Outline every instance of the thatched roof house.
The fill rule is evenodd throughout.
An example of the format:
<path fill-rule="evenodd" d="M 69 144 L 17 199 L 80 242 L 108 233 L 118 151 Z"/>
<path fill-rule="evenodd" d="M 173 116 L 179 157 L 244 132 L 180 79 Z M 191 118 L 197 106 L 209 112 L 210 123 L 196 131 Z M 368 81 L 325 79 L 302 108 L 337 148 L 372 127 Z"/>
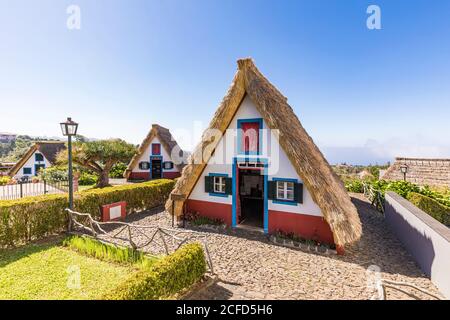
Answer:
<path fill-rule="evenodd" d="M 450 187 L 450 159 L 413 158 L 397 157 L 394 162 L 386 171 L 381 178 L 387 180 L 402 180 L 406 177 L 406 181 L 420 185 L 441 186 L 446 186 Z M 401 170 L 401 166 L 406 166 L 406 174 L 405 177 Z"/>
<path fill-rule="evenodd" d="M 175 178 L 179 176 L 185 164 L 184 153 L 178 145 L 168 129 L 157 124 L 153 124 L 149 132 L 139 147 L 138 150 L 131 160 L 124 174 L 124 178 L 132 180 L 145 180 L 161 178 Z M 172 159 L 173 155 L 177 155 L 178 159 Z"/>
<path fill-rule="evenodd" d="M 361 225 L 357 211 L 343 185 L 311 138 L 307 133 L 284 96 L 258 70 L 250 58 L 238 60 L 238 70 L 226 95 L 223 99 L 209 125 L 209 129 L 216 129 L 223 133 L 235 121 L 241 105 L 250 104 L 256 108 L 255 112 L 260 114 L 264 126 L 271 130 L 279 130 L 279 135 L 276 139 L 285 153 L 296 174 L 301 180 L 300 187 L 311 199 L 304 199 L 317 206 L 320 216 L 330 228 L 334 242 L 337 246 L 342 247 L 359 239 L 361 235 Z M 185 199 L 175 201 L 174 212 L 179 217 L 186 208 L 193 197 L 193 192 L 198 184 L 202 183 L 202 175 L 214 151 L 223 139 L 211 139 L 207 129 L 199 145 L 195 149 L 182 173 L 181 177 L 177 182 L 173 194 L 182 195 Z M 264 231 L 268 232 L 266 223 L 270 224 L 281 210 L 276 201 L 268 202 L 265 196 L 265 206 Z M 287 214 L 278 216 L 287 221 L 293 217 L 300 217 L 302 203 L 296 203 L 298 211 L 294 211 L 288 206 L 283 207 Z M 226 203 L 232 203 L 233 224 L 237 224 L 235 213 L 242 204 L 234 204 L 238 199 L 236 195 L 238 191 L 233 190 L 231 201 Z M 206 146 L 212 151 L 203 156 L 203 162 L 194 161 L 204 152 Z M 234 184 L 238 178 L 237 172 L 233 166 L 233 171 L 227 167 L 232 176 Z M 172 209 L 172 200 L 167 200 L 166 208 L 170 213 Z M 287 183 L 281 186 L 286 194 L 290 187 Z M 271 181 L 265 176 L 265 182 L 269 189 Z M 313 215 L 305 215 L 304 219 L 310 219 Z M 305 224 L 310 220 L 301 220 Z M 275 182 L 275 178 L 269 177 Z M 281 187 L 277 183 L 276 188 Z M 304 183 L 306 189 L 302 189 Z M 298 222 L 291 220 L 294 224 Z M 285 179 L 289 184 L 289 179 Z"/>
<path fill-rule="evenodd" d="M 35 143 L 21 158 L 10 170 L 8 174 L 9 176 L 14 177 L 29 176 L 36 175 L 41 168 L 46 168 L 53 165 L 56 161 L 56 157 L 59 152 L 65 148 L 65 143 L 60 141 L 41 141 Z"/>

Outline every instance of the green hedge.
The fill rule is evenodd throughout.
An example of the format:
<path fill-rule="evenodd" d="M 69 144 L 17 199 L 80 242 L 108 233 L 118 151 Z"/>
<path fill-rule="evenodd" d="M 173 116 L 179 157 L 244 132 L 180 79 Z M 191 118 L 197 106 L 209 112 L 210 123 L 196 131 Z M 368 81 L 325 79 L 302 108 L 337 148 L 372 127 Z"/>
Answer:
<path fill-rule="evenodd" d="M 17 200 L 6 200 L 0 201 L 0 246 L 14 245 L 43 237 L 63 231 L 67 225 L 67 214 L 63 211 L 68 205 L 68 195 L 46 195 L 45 196 L 29 197 Z M 120 201 L 127 201 L 127 213 L 153 208 L 164 204 L 175 183 L 171 180 L 162 179 L 148 182 L 98 189 L 92 189 L 76 193 L 74 201 L 75 210 L 92 214 L 96 219 L 100 218 L 100 206 Z"/>
<path fill-rule="evenodd" d="M 202 246 L 198 243 L 191 243 L 183 246 L 172 254 L 167 256 L 153 264 L 149 269 L 142 269 L 131 276 L 114 290 L 102 298 L 114 300 L 140 300 L 161 299 L 170 298 L 181 290 L 190 286 L 199 281 L 206 271 L 206 262 Z"/>
<path fill-rule="evenodd" d="M 435 219 L 445 225 L 450 225 L 450 207 L 445 206 L 441 204 L 435 200 L 427 196 L 414 192 L 410 192 L 407 196 L 407 199 L 416 206 L 422 210 L 427 213 Z"/>

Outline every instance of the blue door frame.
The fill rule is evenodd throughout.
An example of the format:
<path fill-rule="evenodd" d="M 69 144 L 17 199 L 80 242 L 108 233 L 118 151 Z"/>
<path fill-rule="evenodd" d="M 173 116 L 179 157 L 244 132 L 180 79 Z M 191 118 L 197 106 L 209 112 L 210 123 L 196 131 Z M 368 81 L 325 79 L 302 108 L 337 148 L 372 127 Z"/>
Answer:
<path fill-rule="evenodd" d="M 264 206 L 264 212 L 263 223 L 264 233 L 268 234 L 268 162 L 266 158 L 262 158 L 256 157 L 257 158 L 243 157 L 234 157 L 232 165 L 232 227 L 237 227 L 237 192 L 236 188 L 238 173 L 238 169 L 237 162 L 254 161 L 259 162 L 264 164 L 263 172 L 264 178 L 264 200 L 263 198 Z"/>
<path fill-rule="evenodd" d="M 153 178 L 152 173 L 152 160 L 161 160 L 161 178 L 163 178 L 163 169 L 162 167 L 163 157 L 159 155 L 151 155 L 150 158 L 150 167 L 149 165 L 150 172 L 149 170 L 150 180 L 154 179 Z"/>

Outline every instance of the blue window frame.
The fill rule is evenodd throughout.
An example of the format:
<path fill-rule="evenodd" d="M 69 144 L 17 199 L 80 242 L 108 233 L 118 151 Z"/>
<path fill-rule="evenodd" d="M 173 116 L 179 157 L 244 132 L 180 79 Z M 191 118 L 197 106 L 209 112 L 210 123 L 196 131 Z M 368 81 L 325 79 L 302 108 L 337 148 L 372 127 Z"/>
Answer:
<path fill-rule="evenodd" d="M 24 167 L 23 170 L 23 174 L 26 175 L 31 175 L 32 173 L 32 168 L 30 167 Z"/>
<path fill-rule="evenodd" d="M 38 153 L 36 153 L 35 156 L 35 161 L 38 162 L 44 161 L 44 158 L 42 154 Z"/>
<path fill-rule="evenodd" d="M 238 119 L 237 122 L 238 132 L 237 136 L 238 154 L 243 155 L 261 155 L 263 146 L 262 139 L 263 119 L 261 118 L 254 118 L 250 119 Z M 243 150 L 242 141 L 242 132 L 243 134 L 242 125 L 246 123 L 257 123 L 259 124 L 258 143 L 257 151 L 249 151 Z"/>
<path fill-rule="evenodd" d="M 273 178 L 272 181 L 276 182 L 276 186 L 275 193 L 276 197 L 271 203 L 288 205 L 297 206 L 297 202 L 295 200 L 295 184 L 298 183 L 298 179 L 281 178 Z"/>
<path fill-rule="evenodd" d="M 226 182 L 225 178 L 228 178 L 228 174 L 216 173 L 209 173 L 208 175 L 209 177 L 213 177 L 212 186 L 212 192 L 209 192 L 209 196 L 226 197 L 230 196 L 226 193 Z"/>

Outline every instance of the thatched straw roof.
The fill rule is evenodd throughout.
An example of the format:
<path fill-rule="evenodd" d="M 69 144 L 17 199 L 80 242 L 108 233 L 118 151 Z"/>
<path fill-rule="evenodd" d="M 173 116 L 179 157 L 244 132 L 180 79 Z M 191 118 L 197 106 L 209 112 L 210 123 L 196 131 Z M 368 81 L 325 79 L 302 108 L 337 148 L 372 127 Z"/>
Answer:
<path fill-rule="evenodd" d="M 152 124 L 152 127 L 148 134 L 139 147 L 138 150 L 129 163 L 127 168 L 124 173 L 124 177 L 128 179 L 133 169 L 138 163 L 139 159 L 148 147 L 155 137 L 157 137 L 161 143 L 163 147 L 170 156 L 173 148 L 179 146 L 175 140 L 168 129 L 157 124 Z M 180 171 L 184 168 L 185 162 L 179 164 L 175 164 L 176 168 Z"/>
<path fill-rule="evenodd" d="M 39 142 L 36 142 L 22 157 L 10 170 L 8 174 L 10 176 L 14 176 L 20 169 L 36 151 L 38 151 L 43 154 L 48 161 L 52 164 L 54 164 L 56 160 L 56 157 L 59 151 L 65 149 L 65 143 L 60 141 L 43 141 Z"/>
<path fill-rule="evenodd" d="M 360 220 L 355 207 L 352 203 L 342 183 L 329 165 L 320 151 L 302 126 L 299 120 L 287 102 L 287 98 L 282 95 L 258 70 L 250 58 L 238 60 L 238 70 L 229 89 L 209 125 L 209 129 L 217 129 L 224 133 L 237 111 L 244 96 L 248 94 L 270 129 L 278 129 L 280 144 L 307 188 L 310 192 L 313 199 L 321 209 L 325 219 L 333 232 L 335 244 L 341 246 L 358 240 L 362 232 Z M 206 145 L 213 150 L 219 142 L 212 140 L 204 134 L 202 140 L 193 153 L 176 184 L 173 194 L 183 195 L 187 198 L 193 189 L 211 155 L 204 157 L 204 162 L 200 164 L 194 164 L 193 158 L 201 153 Z M 184 200 L 176 200 L 174 210 L 177 216 L 181 216 Z M 169 212 L 172 208 L 172 202 L 169 198 L 166 204 L 166 208 Z"/>
<path fill-rule="evenodd" d="M 429 158 L 415 158 L 397 157 L 394 163 L 389 167 L 381 178 L 387 180 L 403 180 L 404 176 L 401 170 L 401 166 L 406 165 L 407 169 L 406 180 L 412 183 L 420 185 L 443 186 L 450 186 L 450 159 L 446 158 L 439 159 Z"/>

